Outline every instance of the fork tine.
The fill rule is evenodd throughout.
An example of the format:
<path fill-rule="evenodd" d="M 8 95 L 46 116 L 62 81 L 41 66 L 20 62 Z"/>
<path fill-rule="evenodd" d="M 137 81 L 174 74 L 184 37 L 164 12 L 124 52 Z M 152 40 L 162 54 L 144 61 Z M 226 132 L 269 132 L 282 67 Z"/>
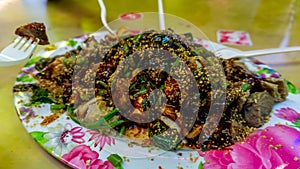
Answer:
<path fill-rule="evenodd" d="M 0 52 L 0 66 L 9 66 L 17 64 L 29 59 L 33 52 L 36 48 L 38 45 L 39 40 L 37 38 L 36 40 L 32 38 L 23 38 L 19 36 L 15 39 L 15 40 L 1 51 Z"/>
<path fill-rule="evenodd" d="M 27 40 L 24 45 L 20 50 L 25 51 L 26 52 L 31 45 L 33 45 L 32 41 L 33 43 L 33 39 L 31 38 Z"/>
<path fill-rule="evenodd" d="M 32 41 L 31 45 L 29 45 L 25 51 L 28 52 L 33 52 L 31 51 L 35 50 L 36 46 L 37 48 L 38 42 L 34 41 Z"/>
<path fill-rule="evenodd" d="M 27 38 L 23 37 L 19 42 L 20 43 L 16 43 L 18 44 L 14 47 L 17 49 L 21 49 L 23 47 L 27 40 Z"/>
<path fill-rule="evenodd" d="M 13 42 L 12 45 L 13 43 L 13 47 L 16 47 L 19 43 L 21 41 L 22 37 L 18 36 Z"/>

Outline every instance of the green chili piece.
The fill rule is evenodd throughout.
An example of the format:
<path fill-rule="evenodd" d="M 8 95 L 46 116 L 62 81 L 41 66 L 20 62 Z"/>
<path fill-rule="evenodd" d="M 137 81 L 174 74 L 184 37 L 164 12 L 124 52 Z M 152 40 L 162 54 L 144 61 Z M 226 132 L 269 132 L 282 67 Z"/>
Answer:
<path fill-rule="evenodd" d="M 106 94 L 107 94 L 107 90 L 105 89 L 100 89 L 99 91 L 99 95 L 102 96 Z"/>
<path fill-rule="evenodd" d="M 58 110 L 65 109 L 66 108 L 65 104 L 52 104 L 54 105 L 50 105 L 50 110 Z"/>
<path fill-rule="evenodd" d="M 124 120 L 118 120 L 120 121 L 115 121 L 110 123 L 109 126 L 112 127 L 112 128 L 117 126 L 125 122 Z"/>
<path fill-rule="evenodd" d="M 103 117 L 106 121 L 110 120 L 113 116 L 117 114 L 119 111 L 116 107 L 113 111 L 107 114 Z"/>
<path fill-rule="evenodd" d="M 118 154 L 112 154 L 108 156 L 107 159 L 113 166 L 118 168 L 121 169 L 123 168 L 121 164 L 122 164 L 123 160 Z"/>
<path fill-rule="evenodd" d="M 104 128 L 113 127 L 118 125 L 124 122 L 123 120 L 118 121 L 114 122 L 113 122 L 110 124 L 107 123 L 108 119 L 109 120 L 115 115 L 119 112 L 117 108 L 116 107 L 113 111 L 103 117 L 92 123 L 86 123 L 80 122 L 75 116 L 74 118 L 74 113 L 72 112 L 70 112 L 70 118 L 75 122 L 79 124 L 84 127 L 91 129 L 95 129 Z"/>
<path fill-rule="evenodd" d="M 104 81 L 100 80 L 98 81 L 100 85 L 106 88 L 107 86 L 107 85 Z"/>
<path fill-rule="evenodd" d="M 120 136 L 123 136 L 125 132 L 126 127 L 124 126 L 122 126 L 119 133 Z"/>
<path fill-rule="evenodd" d="M 137 82 L 134 82 L 134 83 L 130 85 L 129 90 L 132 90 L 137 84 Z"/>
<path fill-rule="evenodd" d="M 125 52 L 129 51 L 129 48 L 127 44 L 124 45 L 124 50 Z"/>
<path fill-rule="evenodd" d="M 135 42 L 138 42 L 141 38 L 143 35 L 143 33 L 142 33 L 138 34 L 138 35 L 134 37 Z"/>
<path fill-rule="evenodd" d="M 148 90 L 149 89 L 145 89 L 141 90 L 133 95 L 135 96 L 133 97 L 137 97 L 141 95 L 146 93 Z"/>

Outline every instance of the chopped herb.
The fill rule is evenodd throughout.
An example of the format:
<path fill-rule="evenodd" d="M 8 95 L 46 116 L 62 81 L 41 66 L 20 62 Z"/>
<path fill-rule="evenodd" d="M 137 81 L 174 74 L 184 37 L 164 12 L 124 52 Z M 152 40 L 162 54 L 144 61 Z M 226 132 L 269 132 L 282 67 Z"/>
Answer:
<path fill-rule="evenodd" d="M 36 88 L 33 92 L 33 94 L 31 98 L 31 103 L 54 103 L 53 100 L 52 101 L 49 97 L 49 94 L 47 90 L 39 88 L 37 90 Z"/>
<path fill-rule="evenodd" d="M 83 47 L 79 46 L 78 45 L 77 50 L 82 50 L 82 48 Z"/>
<path fill-rule="evenodd" d="M 162 84 L 159 88 L 160 90 L 164 90 L 165 86 L 163 85 Z"/>
<path fill-rule="evenodd" d="M 203 162 L 201 161 L 198 166 L 198 169 L 203 169 Z"/>
<path fill-rule="evenodd" d="M 246 91 L 250 89 L 251 87 L 252 86 L 248 83 L 243 83 L 241 86 L 242 91 Z"/>
<path fill-rule="evenodd" d="M 141 83 L 145 82 L 144 77 L 142 76 L 140 76 L 139 79 Z"/>
<path fill-rule="evenodd" d="M 75 47 L 76 46 L 78 42 L 73 39 L 72 39 L 66 42 L 67 47 L 68 46 Z"/>

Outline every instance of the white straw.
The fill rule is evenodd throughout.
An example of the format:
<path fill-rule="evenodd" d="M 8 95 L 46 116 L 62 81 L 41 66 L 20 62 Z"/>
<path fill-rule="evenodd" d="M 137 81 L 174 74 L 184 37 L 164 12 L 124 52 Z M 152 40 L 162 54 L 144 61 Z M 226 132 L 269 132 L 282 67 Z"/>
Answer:
<path fill-rule="evenodd" d="M 98 0 L 99 6 L 100 4 L 101 14 L 101 19 L 102 23 L 104 26 L 110 33 L 115 34 L 113 30 L 108 26 L 106 19 L 106 8 L 104 3 L 103 0 Z"/>
<path fill-rule="evenodd" d="M 158 0 L 158 5 L 159 19 L 160 28 L 161 30 L 165 30 L 165 22 L 164 13 L 162 0 Z"/>

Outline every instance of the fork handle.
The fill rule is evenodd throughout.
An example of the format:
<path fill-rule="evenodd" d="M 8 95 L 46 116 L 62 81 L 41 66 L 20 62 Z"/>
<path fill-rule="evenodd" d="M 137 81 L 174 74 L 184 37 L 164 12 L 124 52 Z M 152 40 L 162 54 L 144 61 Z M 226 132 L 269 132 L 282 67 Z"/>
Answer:
<path fill-rule="evenodd" d="M 241 57 L 248 57 L 262 55 L 273 54 L 280 53 L 284 53 L 291 52 L 300 51 L 300 46 L 294 46 L 292 47 L 277 48 L 263 49 L 259 50 L 243 51 L 243 56 Z"/>

